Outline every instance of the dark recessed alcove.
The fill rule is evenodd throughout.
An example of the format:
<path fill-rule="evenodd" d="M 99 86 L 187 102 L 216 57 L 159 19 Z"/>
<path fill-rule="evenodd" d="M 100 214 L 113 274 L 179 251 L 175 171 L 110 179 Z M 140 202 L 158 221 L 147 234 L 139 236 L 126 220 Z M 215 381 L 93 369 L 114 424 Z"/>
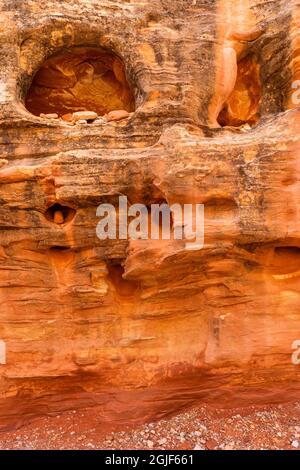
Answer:
<path fill-rule="evenodd" d="M 237 66 L 237 76 L 235 86 L 231 94 L 222 109 L 218 117 L 218 123 L 223 127 L 228 126 L 239 127 L 245 124 L 252 126 L 258 123 L 260 117 L 259 112 L 260 104 L 262 97 L 262 87 L 260 77 L 260 68 L 255 56 L 255 55 L 250 54 L 238 61 Z"/>
<path fill-rule="evenodd" d="M 119 260 L 110 260 L 107 262 L 108 278 L 113 285 L 118 295 L 128 297 L 134 296 L 139 287 L 138 283 L 131 281 L 129 281 L 123 278 L 124 272 L 124 268 L 122 264 Z"/>

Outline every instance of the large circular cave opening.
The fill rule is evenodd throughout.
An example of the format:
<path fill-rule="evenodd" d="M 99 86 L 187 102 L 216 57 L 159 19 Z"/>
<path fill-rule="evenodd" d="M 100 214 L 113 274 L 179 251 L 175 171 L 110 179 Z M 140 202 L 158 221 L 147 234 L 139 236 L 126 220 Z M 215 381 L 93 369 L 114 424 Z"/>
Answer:
<path fill-rule="evenodd" d="M 134 95 L 127 80 L 124 64 L 118 56 L 111 52 L 101 48 L 81 47 L 74 47 L 53 56 L 45 61 L 36 74 L 25 99 L 25 105 L 28 111 L 35 115 L 48 114 L 55 114 L 59 117 L 82 111 L 90 111 L 102 116 L 112 111 L 119 110 L 130 112 L 134 111 L 135 105 Z"/>

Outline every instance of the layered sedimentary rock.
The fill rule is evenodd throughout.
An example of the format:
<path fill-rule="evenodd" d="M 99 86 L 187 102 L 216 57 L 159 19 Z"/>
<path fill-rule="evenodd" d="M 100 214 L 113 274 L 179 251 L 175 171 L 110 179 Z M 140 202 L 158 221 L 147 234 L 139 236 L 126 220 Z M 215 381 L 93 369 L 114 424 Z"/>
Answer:
<path fill-rule="evenodd" d="M 19 2 L 3 0 L 0 9 L 0 289 L 0 338 L 6 345 L 6 364 L 0 364 L 0 429 L 18 425 L 35 416 L 86 406 L 101 405 L 100 419 L 126 423 L 160 416 L 201 400 L 223 406 L 291 400 L 300 396 L 300 367 L 291 362 L 292 343 L 300 337 L 300 138 L 300 110 L 296 94 L 299 75 L 299 40 L 300 3 L 296 0 L 150 0 L 144 1 L 52 0 Z M 130 204 L 142 203 L 148 206 L 155 202 L 205 204 L 205 241 L 203 249 L 187 250 L 185 240 L 101 240 L 96 236 L 97 208 L 101 203 L 116 204 L 120 195 L 127 196 Z M 123 109 L 131 114 L 113 122 L 103 119 L 79 124 L 60 116 L 80 111 L 96 112 L 100 116 Z M 39 117 L 48 113 L 57 114 L 58 118 Z"/>

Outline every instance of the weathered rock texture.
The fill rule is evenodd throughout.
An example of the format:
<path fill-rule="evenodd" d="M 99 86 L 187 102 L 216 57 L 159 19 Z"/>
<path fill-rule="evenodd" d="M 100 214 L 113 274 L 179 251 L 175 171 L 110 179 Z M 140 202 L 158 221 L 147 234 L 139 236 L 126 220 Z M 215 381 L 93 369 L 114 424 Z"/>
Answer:
<path fill-rule="evenodd" d="M 291 343 L 300 337 L 300 167 L 299 110 L 292 100 L 292 83 L 300 77 L 300 0 L 103 0 L 29 0 L 25 2 L 2 0 L 0 18 L 0 167 L 0 299 L 0 337 L 7 345 L 7 365 L 0 365 L 0 429 L 21 423 L 33 416 L 102 403 L 103 420 L 127 422 L 157 417 L 200 400 L 223 406 L 299 399 L 300 367 L 291 363 Z M 96 236 L 96 207 L 102 202 L 115 202 L 119 195 L 126 195 L 131 202 L 206 203 L 205 249 L 186 251 L 184 241 L 100 241 Z M 127 120 L 71 126 L 68 122 L 37 117 L 41 113 L 58 113 L 86 110 L 100 114 L 121 109 L 134 112 Z"/>
<path fill-rule="evenodd" d="M 28 91 L 25 103 L 28 110 L 38 116 L 42 113 L 56 113 L 61 116 L 67 113 L 90 109 L 100 114 L 105 114 L 113 110 L 126 108 L 130 111 L 133 107 L 134 99 L 130 91 L 126 78 L 124 67 L 120 60 L 110 53 L 96 48 L 83 48 L 77 47 L 51 57 L 44 63 L 35 76 L 32 85 Z"/>

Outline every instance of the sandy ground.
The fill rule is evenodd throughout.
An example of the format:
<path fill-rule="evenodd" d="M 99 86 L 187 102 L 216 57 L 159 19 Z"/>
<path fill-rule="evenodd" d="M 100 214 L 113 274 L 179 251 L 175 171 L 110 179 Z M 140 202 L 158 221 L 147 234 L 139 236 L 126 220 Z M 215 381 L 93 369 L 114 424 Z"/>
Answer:
<path fill-rule="evenodd" d="M 226 450 L 249 449 L 281 449 L 300 450 L 300 403 L 228 410 L 217 410 L 206 406 L 198 407 L 163 420 L 154 423 L 150 423 L 133 428 L 106 432 L 97 417 L 97 408 L 75 411 L 70 411 L 55 417 L 43 417 L 23 427 L 16 432 L 0 433 L 0 449 L 59 449 L 162 449 L 207 450 L 222 449 Z"/>

